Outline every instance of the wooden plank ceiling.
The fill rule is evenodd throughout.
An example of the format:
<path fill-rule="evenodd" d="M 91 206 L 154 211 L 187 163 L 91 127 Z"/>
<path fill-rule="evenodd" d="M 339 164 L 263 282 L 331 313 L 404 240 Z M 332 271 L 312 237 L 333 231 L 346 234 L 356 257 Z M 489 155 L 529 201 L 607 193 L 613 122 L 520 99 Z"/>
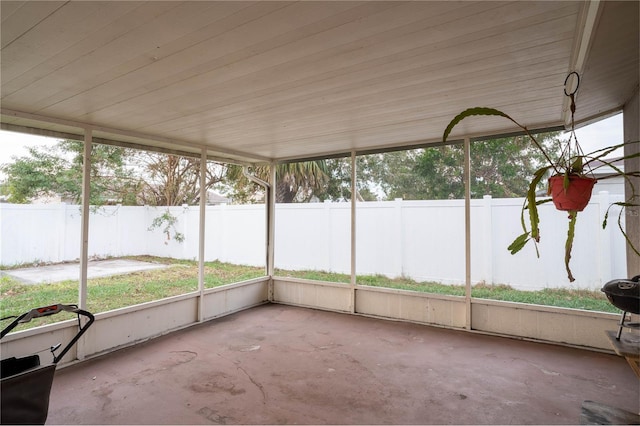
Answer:
<path fill-rule="evenodd" d="M 584 76 L 579 95 L 578 119 L 585 120 L 619 109 L 638 86 L 638 2 L 469 2 L 438 1 L 418 2 L 271 2 L 159 1 L 155 2 L 73 1 L 21 2 L 1 1 L 1 84 L 2 126 L 6 129 L 57 135 L 81 135 L 84 127 L 92 127 L 97 140 L 133 143 L 196 153 L 204 146 L 211 155 L 238 161 L 254 162 L 316 157 L 348 152 L 439 142 L 448 121 L 458 112 L 469 106 L 498 107 L 532 128 L 561 125 L 565 119 L 563 85 L 567 72 L 578 69 Z M 471 119 L 461 125 L 452 136 L 492 134 L 514 130 L 506 120 Z"/>

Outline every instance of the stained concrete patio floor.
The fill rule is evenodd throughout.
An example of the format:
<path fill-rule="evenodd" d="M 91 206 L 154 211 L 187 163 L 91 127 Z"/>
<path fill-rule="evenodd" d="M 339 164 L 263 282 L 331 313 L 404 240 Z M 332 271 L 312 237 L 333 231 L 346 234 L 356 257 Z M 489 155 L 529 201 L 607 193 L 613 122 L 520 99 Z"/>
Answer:
<path fill-rule="evenodd" d="M 270 303 L 180 331 L 122 350 L 58 370 L 53 384 L 47 424 L 579 424 L 582 401 L 592 400 L 636 413 L 640 411 L 640 383 L 622 357 L 597 352 L 412 324 L 275 304 Z"/>

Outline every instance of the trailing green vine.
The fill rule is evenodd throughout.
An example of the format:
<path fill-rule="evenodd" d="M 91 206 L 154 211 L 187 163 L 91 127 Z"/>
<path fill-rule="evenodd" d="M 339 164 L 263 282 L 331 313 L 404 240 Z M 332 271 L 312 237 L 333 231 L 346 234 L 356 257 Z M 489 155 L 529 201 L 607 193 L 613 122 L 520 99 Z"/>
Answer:
<path fill-rule="evenodd" d="M 166 239 L 163 243 L 168 246 L 168 242 L 173 238 L 176 242 L 182 243 L 185 239 L 184 234 L 178 232 L 175 226 L 178 220 L 178 218 L 171 213 L 168 208 L 164 213 L 157 217 L 153 219 L 152 224 L 148 227 L 148 231 L 153 231 L 156 229 L 161 228 L 161 231 L 166 235 Z"/>

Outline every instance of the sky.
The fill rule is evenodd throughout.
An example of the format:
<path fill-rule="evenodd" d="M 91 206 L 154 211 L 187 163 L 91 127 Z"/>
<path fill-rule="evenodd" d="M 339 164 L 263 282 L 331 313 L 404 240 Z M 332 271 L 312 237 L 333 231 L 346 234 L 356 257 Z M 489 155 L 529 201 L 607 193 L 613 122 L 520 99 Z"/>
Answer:
<path fill-rule="evenodd" d="M 18 157 L 23 156 L 28 154 L 26 147 L 33 146 L 42 146 L 54 143 L 58 140 L 50 138 L 19 133 L 0 130 L 0 165 L 11 161 L 14 156 Z"/>
<path fill-rule="evenodd" d="M 623 130 L 622 113 L 608 118 L 576 130 L 576 134 L 579 142 L 582 148 L 583 152 L 588 153 L 605 146 L 622 143 L 623 139 Z M 12 157 L 20 157 L 28 154 L 26 147 L 33 146 L 43 146 L 47 144 L 55 143 L 58 140 L 50 138 L 5 131 L 0 130 L 0 165 L 7 163 L 12 161 Z"/>

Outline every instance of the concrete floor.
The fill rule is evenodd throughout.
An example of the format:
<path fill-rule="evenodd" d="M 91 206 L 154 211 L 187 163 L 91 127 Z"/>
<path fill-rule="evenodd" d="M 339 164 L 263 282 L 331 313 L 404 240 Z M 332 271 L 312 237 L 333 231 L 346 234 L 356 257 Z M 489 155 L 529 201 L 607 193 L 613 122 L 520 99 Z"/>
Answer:
<path fill-rule="evenodd" d="M 640 409 L 640 383 L 622 357 L 589 351 L 410 324 L 273 304 L 261 306 L 184 330 L 57 371 L 51 395 L 47 424 L 579 424 L 582 401 L 591 400 L 638 413 Z"/>
<path fill-rule="evenodd" d="M 1 271 L 0 276 L 5 275 L 18 280 L 25 284 L 37 284 L 58 282 L 68 280 L 76 280 L 79 278 L 80 264 L 77 262 L 68 262 L 57 264 Z M 110 260 L 105 260 L 89 261 L 87 265 L 87 275 L 89 279 L 109 276 L 118 275 L 147 270 L 165 268 L 170 266 L 157 263 L 145 262 L 127 259 L 114 259 Z"/>

